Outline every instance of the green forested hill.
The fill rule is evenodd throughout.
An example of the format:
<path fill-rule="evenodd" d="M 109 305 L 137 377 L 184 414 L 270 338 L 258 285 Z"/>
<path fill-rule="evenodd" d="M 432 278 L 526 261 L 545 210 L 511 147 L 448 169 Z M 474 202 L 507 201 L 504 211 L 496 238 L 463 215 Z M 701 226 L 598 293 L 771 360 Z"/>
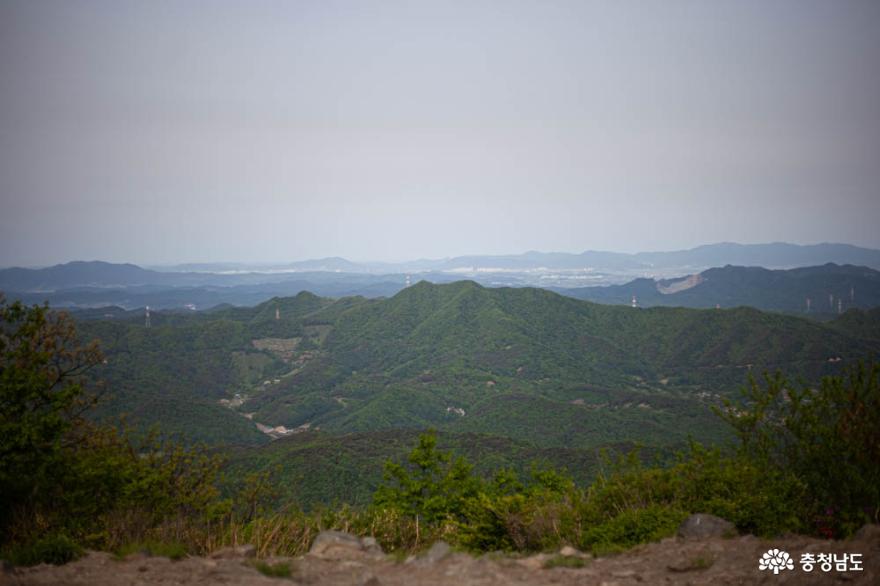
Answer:
<path fill-rule="evenodd" d="M 536 398 L 562 404 L 556 411 L 584 407 L 571 402 L 595 403 L 596 392 L 606 396 L 635 392 L 638 401 L 649 405 L 662 397 L 692 406 L 694 393 L 728 393 L 742 385 L 748 372 L 781 369 L 795 376 L 817 376 L 835 371 L 841 362 L 870 355 L 876 348 L 839 330 L 807 320 L 742 308 L 732 310 L 640 309 L 597 305 L 566 298 L 541 289 L 487 289 L 469 281 L 440 286 L 422 282 L 389 299 L 355 304 L 339 314 L 317 357 L 288 379 L 253 399 L 261 417 L 287 425 L 320 424 L 324 429 L 365 431 L 389 426 L 414 427 L 433 425 L 482 430 L 466 413 L 472 409 L 497 414 L 500 405 L 528 404 L 542 413 L 554 412 L 547 404 L 533 405 Z M 450 416 L 446 407 L 465 409 L 465 417 Z"/>
<path fill-rule="evenodd" d="M 268 470 L 272 472 L 274 491 L 279 502 L 294 502 L 307 508 L 322 504 L 344 503 L 354 505 L 367 504 L 382 478 L 383 464 L 389 459 L 399 461 L 410 451 L 420 432 L 415 430 L 386 430 L 366 433 L 332 434 L 317 432 L 293 435 L 257 449 L 237 448 L 229 452 L 230 461 L 227 468 L 228 486 L 235 487 L 248 473 Z M 464 457 L 475 464 L 475 473 L 487 478 L 503 468 L 512 469 L 525 478 L 533 468 L 547 466 L 567 471 L 582 485 L 594 479 L 601 457 L 598 450 L 563 447 L 539 448 L 524 442 L 487 434 L 440 432 L 438 436 L 438 447 Z M 627 452 L 636 445 L 631 442 L 606 446 L 619 453 Z M 649 461 L 660 455 L 650 450 L 643 450 L 642 456 Z"/>
<path fill-rule="evenodd" d="M 384 441 L 381 434 L 435 428 L 458 438 L 490 437 L 537 451 L 565 448 L 594 455 L 596 447 L 641 443 L 662 451 L 682 446 L 690 437 L 713 444 L 726 439 L 711 409 L 724 396 L 733 396 L 751 374 L 780 369 L 792 378 L 817 379 L 861 358 L 877 357 L 879 345 L 873 313 L 851 312 L 828 324 L 745 308 L 727 310 L 668 308 L 637 309 L 584 302 L 539 289 L 490 289 L 465 281 L 442 286 L 421 282 L 388 299 L 345 298 L 333 301 L 306 293 L 248 308 L 228 308 L 202 313 L 155 313 L 147 329 L 140 314 L 109 312 L 106 319 L 81 320 L 81 334 L 101 340 L 108 362 L 95 375 L 106 380 L 111 399 L 102 405 L 100 416 L 129 413 L 131 423 L 140 428 L 155 424 L 186 439 L 224 446 L 239 445 L 250 462 L 301 462 L 313 447 L 327 453 L 357 453 L 357 447 Z M 263 448 L 246 448 L 269 443 L 270 437 L 257 429 L 255 423 L 298 431 Z M 502 454 L 499 461 L 522 462 Z"/>
<path fill-rule="evenodd" d="M 99 339 L 107 362 L 93 373 L 104 382 L 105 394 L 96 412 L 97 417 L 113 417 L 125 413 L 129 423 L 142 430 L 156 426 L 163 432 L 180 437 L 187 441 L 202 441 L 214 444 L 259 444 L 268 442 L 268 438 L 240 415 L 220 405 L 219 401 L 246 390 L 266 376 L 276 376 L 286 371 L 288 365 L 269 354 L 254 347 L 252 340 L 275 336 L 286 337 L 303 333 L 303 317 L 332 303 L 306 292 L 293 298 L 277 299 L 253 308 L 233 308 L 207 313 L 153 313 L 150 328 L 145 327 L 143 315 L 139 312 L 109 313 L 114 319 L 81 319 L 77 325 L 84 339 Z M 274 319 L 278 307 L 280 320 Z"/>

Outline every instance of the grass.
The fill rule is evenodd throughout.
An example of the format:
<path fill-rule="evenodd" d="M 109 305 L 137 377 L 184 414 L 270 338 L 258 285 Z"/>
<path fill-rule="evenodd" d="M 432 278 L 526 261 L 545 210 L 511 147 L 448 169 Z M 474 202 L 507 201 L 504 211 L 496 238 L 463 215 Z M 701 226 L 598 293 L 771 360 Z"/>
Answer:
<path fill-rule="evenodd" d="M 704 556 L 699 556 L 694 558 L 691 562 L 691 568 L 695 570 L 702 570 L 707 569 L 712 566 L 714 562 L 714 558 L 709 555 Z"/>
<path fill-rule="evenodd" d="M 115 557 L 120 561 L 130 554 L 141 553 L 149 556 L 162 557 L 166 557 L 174 561 L 178 561 L 187 556 L 187 550 L 185 546 L 179 543 L 173 542 L 160 542 L 151 541 L 147 542 L 136 542 L 127 544 L 119 548 L 115 553 Z"/>
<path fill-rule="evenodd" d="M 708 569 L 714 564 L 715 560 L 714 556 L 711 553 L 706 552 L 702 553 L 699 553 L 693 557 L 684 561 L 670 565 L 668 569 L 675 572 L 681 572 L 700 571 Z"/>
<path fill-rule="evenodd" d="M 287 562 L 270 563 L 263 561 L 257 560 L 252 562 L 251 563 L 252 567 L 265 576 L 278 578 L 290 578 L 292 571 L 291 564 Z"/>

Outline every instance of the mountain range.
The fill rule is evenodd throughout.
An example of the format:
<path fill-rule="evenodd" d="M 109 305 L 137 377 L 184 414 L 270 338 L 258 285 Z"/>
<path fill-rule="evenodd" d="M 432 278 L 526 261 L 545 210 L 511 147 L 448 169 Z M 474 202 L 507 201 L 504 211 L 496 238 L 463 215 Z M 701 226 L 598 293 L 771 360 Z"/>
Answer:
<path fill-rule="evenodd" d="M 526 252 L 522 254 L 493 256 L 477 255 L 435 260 L 420 260 L 397 263 L 357 263 L 339 257 L 302 261 L 278 265 L 250 265 L 223 263 L 178 265 L 157 270 L 143 268 L 130 264 L 115 264 L 98 261 L 79 261 L 37 269 L 14 267 L 0 270 L 0 290 L 24 292 L 31 291 L 50 291 L 78 287 L 109 287 L 154 285 L 175 286 L 215 285 L 222 286 L 285 281 L 293 273 L 314 273 L 385 274 L 467 272 L 544 271 L 677 271 L 682 274 L 724 265 L 757 266 L 768 268 L 786 268 L 821 265 L 826 263 L 849 264 L 880 269 L 880 251 L 843 244 L 798 245 L 783 243 L 745 245 L 732 243 L 718 243 L 680 251 L 629 253 L 587 251 L 579 254 L 563 253 Z"/>
<path fill-rule="evenodd" d="M 816 267 L 807 267 L 785 270 L 771 270 L 759 267 L 725 266 L 674 279 L 637 279 L 623 285 L 579 288 L 552 288 L 556 292 L 576 298 L 603 303 L 630 305 L 634 302 L 641 307 L 663 306 L 700 308 L 749 306 L 765 310 L 811 315 L 840 313 L 851 308 L 868 308 L 880 306 L 880 272 L 869 268 L 849 265 L 829 264 Z"/>
<path fill-rule="evenodd" d="M 281 463 L 291 497 L 338 495 L 331 486 L 346 469 L 347 491 L 366 496 L 375 477 L 357 481 L 357 467 L 348 463 L 395 455 L 402 447 L 381 438 L 435 427 L 454 445 L 467 445 L 474 438 L 495 448 L 489 461 L 526 466 L 525 457 L 568 458 L 573 466 L 596 460 L 596 449 L 641 443 L 662 454 L 682 446 L 691 438 L 716 444 L 726 437 L 710 409 L 725 397 L 734 397 L 749 375 L 779 370 L 794 378 L 814 379 L 880 353 L 880 312 L 854 309 L 827 323 L 751 309 L 632 308 L 591 303 L 535 288 L 487 288 L 469 280 L 439 285 L 421 281 L 389 298 L 322 298 L 309 293 L 269 301 L 253 307 L 226 307 L 207 312 L 154 312 L 148 328 L 141 312 L 109 311 L 78 314 L 78 328 L 85 339 L 100 339 L 108 361 L 93 373 L 106 382 L 109 394 L 96 416 L 109 419 L 126 412 L 130 423 L 142 431 L 154 425 L 189 442 L 203 441 L 233 452 L 235 469 L 253 470 Z"/>
<path fill-rule="evenodd" d="M 112 306 L 131 309 L 149 306 L 155 309 L 204 309 L 226 305 L 253 306 L 273 297 L 287 297 L 306 291 L 325 297 L 391 297 L 415 280 L 425 280 L 440 284 L 461 280 L 462 272 L 393 273 L 343 272 L 328 270 L 325 262 L 344 259 L 325 259 L 308 265 L 309 271 L 265 269 L 269 272 L 161 272 L 132 265 L 97 262 L 75 262 L 44 269 L 7 269 L 0 271 L 0 289 L 9 297 L 31 303 L 49 302 L 52 306 L 84 309 Z M 678 273 L 671 277 L 637 277 L 622 283 L 582 287 L 586 274 L 592 282 L 595 271 L 553 272 L 516 271 L 496 272 L 476 270 L 472 280 L 491 287 L 539 286 L 572 297 L 604 303 L 631 305 L 634 301 L 642 307 L 673 306 L 702 308 L 748 306 L 760 309 L 802 314 L 823 319 L 851 308 L 868 308 L 880 305 L 880 273 L 868 266 L 829 264 L 791 269 L 774 269 L 729 265 L 692 273 Z"/>

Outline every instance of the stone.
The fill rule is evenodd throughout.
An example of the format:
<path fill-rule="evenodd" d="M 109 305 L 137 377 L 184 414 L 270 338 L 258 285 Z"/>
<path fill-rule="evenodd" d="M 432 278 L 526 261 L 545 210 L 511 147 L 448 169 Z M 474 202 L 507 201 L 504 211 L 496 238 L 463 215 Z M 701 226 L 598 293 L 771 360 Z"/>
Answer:
<path fill-rule="evenodd" d="M 852 539 L 856 540 L 871 541 L 875 541 L 880 542 L 880 524 L 865 524 L 853 535 Z"/>
<path fill-rule="evenodd" d="M 423 560 L 428 563 L 435 563 L 440 561 L 449 556 L 452 551 L 448 543 L 442 540 L 439 540 L 434 543 L 425 554 Z"/>
<path fill-rule="evenodd" d="M 348 533 L 337 531 L 322 531 L 315 539 L 310 549 L 309 554 L 319 558 L 338 560 L 350 560 L 359 559 L 365 557 L 368 553 L 361 540 L 357 537 Z M 375 544 L 377 548 L 379 544 Z"/>
<path fill-rule="evenodd" d="M 384 555 L 384 551 L 382 549 L 380 545 L 374 537 L 369 537 L 369 536 L 361 539 L 362 548 L 366 551 L 375 554 Z"/>
<path fill-rule="evenodd" d="M 735 525 L 719 517 L 709 514 L 693 514 L 683 521 L 678 530 L 678 536 L 688 539 L 700 539 L 714 537 L 725 537 L 736 533 Z"/>
<path fill-rule="evenodd" d="M 579 552 L 576 549 L 569 545 L 560 548 L 559 555 L 565 557 L 571 557 L 578 556 Z"/>
<path fill-rule="evenodd" d="M 528 557 L 517 560 L 517 563 L 531 570 L 538 570 L 542 569 L 547 561 L 553 557 L 548 554 L 540 553 Z"/>

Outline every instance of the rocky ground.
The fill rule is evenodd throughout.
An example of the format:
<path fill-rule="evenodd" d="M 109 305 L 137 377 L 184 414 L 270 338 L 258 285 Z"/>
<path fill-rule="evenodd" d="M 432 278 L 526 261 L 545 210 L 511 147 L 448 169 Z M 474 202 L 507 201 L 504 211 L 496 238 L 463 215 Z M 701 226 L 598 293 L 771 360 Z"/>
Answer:
<path fill-rule="evenodd" d="M 852 541 L 831 541 L 795 536 L 768 541 L 749 536 L 726 537 L 701 535 L 669 538 L 619 555 L 595 558 L 566 547 L 559 553 L 518 557 L 492 554 L 476 557 L 451 551 L 445 543 L 435 544 L 426 554 L 399 561 L 385 555 L 374 541 L 334 532 L 321 533 L 307 556 L 253 560 L 253 549 L 246 546 L 222 550 L 207 558 L 193 557 L 177 561 L 135 553 L 120 561 L 105 553 L 91 552 L 81 560 L 61 566 L 42 565 L 30 568 L 4 568 L 0 576 L 0 584 L 20 586 L 41 585 L 172 585 L 225 584 L 246 586 L 296 584 L 337 586 L 448 585 L 462 586 L 503 585 L 586 585 L 687 584 L 691 585 L 776 584 L 880 584 L 880 526 L 866 526 Z M 861 570 L 822 569 L 819 563 L 808 573 L 800 564 L 802 554 L 821 554 L 861 554 Z M 770 570 L 759 571 L 759 561 L 766 551 L 776 548 L 788 551 L 794 567 L 775 574 Z M 266 577 L 256 567 L 260 562 L 277 569 L 289 568 L 289 576 Z"/>

